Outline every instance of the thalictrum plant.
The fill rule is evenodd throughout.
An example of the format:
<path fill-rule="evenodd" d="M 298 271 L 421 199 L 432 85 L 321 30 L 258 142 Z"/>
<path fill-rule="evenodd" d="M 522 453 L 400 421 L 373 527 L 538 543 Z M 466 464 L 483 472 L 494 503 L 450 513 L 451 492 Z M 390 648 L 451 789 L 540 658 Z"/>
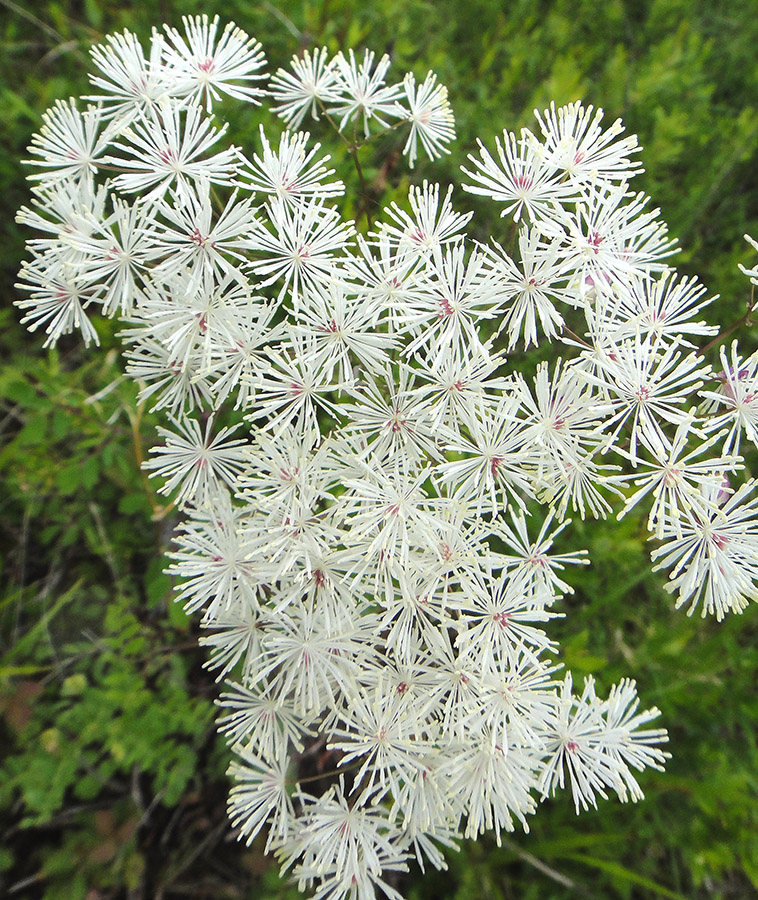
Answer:
<path fill-rule="evenodd" d="M 93 49 L 92 96 L 55 104 L 31 145 L 35 202 L 18 217 L 37 231 L 21 274 L 23 321 L 46 332 L 48 346 L 75 329 L 97 344 L 93 312 L 122 317 L 126 371 L 140 385 L 140 401 L 166 413 L 161 444 L 143 466 L 183 512 L 168 570 L 178 578 L 178 600 L 200 617 L 211 668 L 225 684 L 219 723 L 234 756 L 229 816 L 246 842 L 265 829 L 267 849 L 318 898 L 400 896 L 388 877 L 411 862 L 444 868 L 443 852 L 460 838 L 527 827 L 541 800 L 568 786 L 578 812 L 615 793 L 622 801 L 642 799 L 638 772 L 664 766 L 666 731 L 651 725 L 659 710 L 640 710 L 634 682 L 626 678 L 600 698 L 590 676 L 576 688 L 545 628 L 570 586 L 566 566 L 588 562 L 582 551 L 553 551 L 570 513 L 606 517 L 647 501 L 655 567 L 667 569 L 677 605 L 722 619 L 754 599 L 758 559 L 757 497 L 739 454 L 741 436 L 756 443 L 757 360 L 721 350 L 721 372 L 706 360 L 719 330 L 695 318 L 709 301 L 697 281 L 678 277 L 667 261 L 676 249 L 656 209 L 628 184 L 641 169 L 636 138 L 579 103 L 538 113 L 536 128 L 481 143 L 465 169 L 463 189 L 495 201 L 515 225 L 477 245 L 464 232 L 472 214 L 457 211 L 450 190 L 424 182 L 373 221 L 346 221 L 340 207 L 346 188 L 302 126 L 307 119 L 326 121 L 345 144 L 366 192 L 359 150 L 378 133 L 402 130 L 407 161 L 444 154 L 455 133 L 451 106 L 434 73 L 389 82 L 390 58 L 309 50 L 267 81 L 263 49 L 239 29 L 196 16 L 152 36 L 147 50 L 128 31 Z M 228 147 L 212 113 L 222 99 L 270 104 L 289 128 L 276 142 L 262 128 L 259 148 Z M 532 381 L 507 363 L 506 351 L 555 343 L 555 362 L 540 364 Z"/>

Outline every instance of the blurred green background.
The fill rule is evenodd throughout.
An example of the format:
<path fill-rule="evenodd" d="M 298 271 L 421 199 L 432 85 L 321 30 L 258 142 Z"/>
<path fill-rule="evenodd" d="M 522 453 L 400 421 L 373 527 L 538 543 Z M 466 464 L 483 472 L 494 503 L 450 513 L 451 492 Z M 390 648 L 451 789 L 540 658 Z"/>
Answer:
<path fill-rule="evenodd" d="M 753 3 L 689 0 L 514 0 L 510 2 L 435 0 L 272 2 L 169 0 L 0 0 L 0 267 L 5 286 L 0 321 L 0 897 L 78 900 L 104 898 L 295 898 L 257 842 L 250 849 L 236 843 L 225 818 L 227 753 L 213 730 L 215 683 L 205 672 L 194 626 L 174 604 L 162 561 L 175 520 L 139 472 L 138 461 L 153 442 L 156 417 L 137 414 L 132 386 L 118 381 L 117 325 L 103 324 L 101 351 L 86 351 L 72 338 L 47 353 L 41 336 L 26 334 L 11 303 L 25 236 L 13 223 L 14 210 L 30 200 L 20 161 L 44 111 L 56 98 L 87 93 L 88 48 L 110 31 L 130 28 L 146 39 L 154 26 L 200 12 L 232 20 L 262 41 L 273 71 L 304 46 L 365 47 L 392 54 L 394 75 L 434 69 L 448 87 L 460 137 L 449 159 L 419 165 L 411 177 L 398 157 L 400 136 L 380 141 L 364 161 L 375 203 L 401 202 L 410 183 L 426 178 L 452 184 L 477 136 L 492 147 L 494 133 L 528 124 L 536 107 L 578 99 L 600 106 L 640 135 L 646 172 L 638 179 L 682 244 L 678 265 L 721 295 L 708 314 L 725 325 L 740 317 L 750 290 L 736 263 L 755 264 L 742 233 L 758 234 L 758 20 Z M 399 885 L 410 899 L 517 900 L 699 898 L 740 900 L 758 896 L 758 608 L 720 624 L 677 613 L 650 566 L 641 519 L 632 517 L 619 524 L 574 523 L 565 546 L 588 548 L 593 565 L 568 574 L 576 589 L 552 631 L 576 680 L 592 672 L 603 691 L 624 675 L 636 678 L 644 706 L 660 706 L 673 757 L 664 774 L 644 773 L 645 802 L 635 805 L 607 804 L 577 818 L 568 795 L 543 804 L 528 835 L 516 833 L 499 848 L 486 838 L 450 856 L 450 873 L 412 874 Z M 458 191 L 457 206 L 476 209 L 474 235 L 483 240 L 504 228 L 492 205 Z M 259 115 L 248 110 L 233 125 L 234 142 L 254 146 Z M 318 135 L 339 160 L 341 150 L 325 132 Z M 758 333 L 745 329 L 740 338 L 753 349 Z"/>

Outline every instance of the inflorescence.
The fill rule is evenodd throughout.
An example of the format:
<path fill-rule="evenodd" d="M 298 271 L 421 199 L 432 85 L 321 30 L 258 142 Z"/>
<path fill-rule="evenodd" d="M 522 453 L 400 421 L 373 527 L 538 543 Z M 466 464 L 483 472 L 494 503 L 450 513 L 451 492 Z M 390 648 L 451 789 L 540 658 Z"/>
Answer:
<path fill-rule="evenodd" d="M 588 562 L 582 552 L 556 553 L 552 545 L 571 513 L 606 517 L 616 498 L 620 516 L 646 498 L 655 567 L 667 569 L 677 604 L 721 617 L 756 598 L 758 501 L 739 454 L 741 437 L 758 442 L 758 357 L 721 350 L 721 373 L 714 372 L 695 342 L 718 331 L 698 319 L 706 290 L 665 263 L 675 247 L 649 198 L 628 188 L 639 169 L 637 140 L 580 102 L 538 114 L 536 132 L 509 133 L 470 157 L 464 190 L 495 200 L 516 225 L 513 251 L 496 240 L 472 246 L 449 191 L 425 182 L 363 230 L 339 211 L 345 187 L 301 125 L 307 118 L 331 122 L 353 155 L 376 132 L 409 128 L 403 151 L 412 167 L 420 149 L 437 158 L 455 135 L 446 91 L 433 74 L 387 84 L 389 58 L 308 50 L 266 82 L 261 46 L 237 28 L 198 17 L 153 35 L 147 52 L 128 31 L 95 48 L 90 105 L 58 101 L 31 144 L 35 201 L 18 218 L 38 231 L 20 278 L 26 324 L 47 332 L 47 346 L 74 329 L 97 343 L 92 311 L 122 318 L 127 372 L 140 386 L 140 399 L 168 414 L 160 445 L 144 467 L 183 511 L 169 569 L 178 579 L 178 600 L 200 616 L 211 669 L 227 681 L 219 724 L 234 754 L 230 817 L 248 843 L 265 828 L 268 848 L 318 898 L 400 897 L 386 877 L 414 860 L 440 868 L 457 838 L 524 827 L 540 801 L 568 783 L 578 812 L 613 792 L 622 800 L 642 798 L 636 772 L 664 766 L 666 731 L 649 727 L 658 710 L 639 711 L 634 682 L 625 679 L 601 699 L 591 677 L 576 691 L 543 627 L 566 592 L 565 565 Z M 276 143 L 262 130 L 257 153 L 226 145 L 211 113 L 224 97 L 255 105 L 267 99 L 288 127 Z M 560 340 L 566 355 L 528 379 L 506 366 L 505 350 Z M 238 425 L 215 425 L 221 407 L 236 410 Z"/>

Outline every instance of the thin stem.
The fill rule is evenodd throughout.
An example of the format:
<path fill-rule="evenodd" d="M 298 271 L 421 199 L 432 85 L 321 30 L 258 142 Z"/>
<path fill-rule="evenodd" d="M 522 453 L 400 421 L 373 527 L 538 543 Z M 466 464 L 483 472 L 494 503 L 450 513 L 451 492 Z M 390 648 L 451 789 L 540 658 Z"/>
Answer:
<path fill-rule="evenodd" d="M 298 41 L 303 42 L 305 36 L 290 19 L 279 9 L 268 0 L 264 0 L 263 6 L 266 11 L 280 21 L 285 27 Z"/>
<path fill-rule="evenodd" d="M 212 202 L 216 212 L 220 214 L 223 212 L 225 207 L 222 199 L 219 194 L 214 185 L 210 185 L 210 189 L 209 191 Z"/>
<path fill-rule="evenodd" d="M 357 770 L 360 764 L 357 762 L 350 765 L 321 773 L 315 775 L 292 779 L 287 779 L 285 783 L 288 785 L 297 785 L 305 783 L 317 781 L 337 776 L 343 773 Z"/>
<path fill-rule="evenodd" d="M 747 305 L 747 310 L 744 316 L 720 333 L 702 348 L 697 351 L 697 355 L 705 356 L 711 349 L 719 344 L 735 331 L 744 326 L 748 326 L 752 324 L 752 316 L 756 309 L 756 303 L 754 298 L 755 292 L 755 284 L 751 288 L 750 298 Z"/>
<path fill-rule="evenodd" d="M 562 330 L 576 342 L 580 345 L 588 349 L 593 349 L 592 345 L 588 343 L 580 337 L 571 329 L 564 323 Z"/>
<path fill-rule="evenodd" d="M 560 872 L 552 868 L 532 854 L 524 850 L 515 842 L 507 838 L 502 837 L 501 841 L 504 846 L 520 859 L 557 883 L 567 888 L 573 889 L 577 886 L 572 879 Z"/>
<path fill-rule="evenodd" d="M 175 505 L 173 501 L 165 506 L 161 506 L 155 502 L 153 490 L 143 467 L 144 458 L 140 428 L 144 406 L 140 403 L 135 411 L 127 408 L 127 413 L 130 423 L 132 432 L 133 446 L 141 480 L 153 511 L 153 521 L 158 522 L 165 518 Z"/>
<path fill-rule="evenodd" d="M 364 174 L 362 168 L 358 154 L 358 150 L 372 138 L 370 137 L 364 140 L 359 139 L 355 133 L 352 141 L 345 136 L 336 122 L 326 108 L 322 100 L 317 98 L 319 108 L 326 119 L 345 145 L 352 159 L 359 177 L 362 211 L 365 215 L 370 230 L 373 226 L 370 210 L 370 200 Z"/>
<path fill-rule="evenodd" d="M 22 6 L 10 0 L 0 0 L 0 4 L 37 27 L 50 39 L 58 43 L 59 48 L 67 48 L 73 46 L 77 58 L 82 60 L 86 59 L 85 55 L 79 50 L 74 41 L 68 41 L 61 33 L 44 21 L 28 11 Z"/>
<path fill-rule="evenodd" d="M 352 147 L 351 143 L 345 136 L 333 118 L 320 98 L 316 98 L 319 107 L 322 113 L 337 134 L 349 149 Z"/>
<path fill-rule="evenodd" d="M 363 208 L 369 229 L 373 227 L 369 204 L 369 198 L 365 180 L 358 154 L 358 146 L 354 145 L 350 149 L 350 154 L 353 159 L 358 174 L 361 191 L 361 196 L 363 203 Z"/>

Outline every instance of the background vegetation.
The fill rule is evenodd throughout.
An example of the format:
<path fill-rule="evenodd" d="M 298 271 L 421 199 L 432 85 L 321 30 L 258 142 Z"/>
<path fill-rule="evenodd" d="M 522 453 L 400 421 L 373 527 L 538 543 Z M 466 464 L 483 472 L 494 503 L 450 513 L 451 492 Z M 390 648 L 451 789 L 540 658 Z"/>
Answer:
<path fill-rule="evenodd" d="M 18 324 L 13 285 L 26 237 L 13 223 L 14 210 L 29 200 L 20 160 L 43 110 L 57 98 L 87 92 L 88 47 L 108 32 L 128 27 L 147 39 L 152 27 L 201 11 L 233 20 L 262 41 L 273 70 L 304 46 L 326 43 L 333 49 L 367 46 L 393 55 L 398 71 L 434 69 L 449 89 L 460 136 L 451 158 L 419 166 L 413 177 L 453 182 L 477 135 L 491 145 L 493 133 L 527 124 L 533 108 L 580 99 L 600 106 L 640 135 L 647 172 L 639 180 L 682 243 L 679 266 L 722 294 L 710 316 L 726 325 L 742 314 L 749 287 L 735 264 L 753 262 L 741 235 L 758 231 L 758 18 L 743 0 L 535 0 L 374 0 L 296 0 L 278 3 L 247 0 L 0 0 L 0 265 L 4 285 L 0 319 L 0 469 L 0 896 L 74 900 L 104 898 L 295 898 L 256 843 L 249 850 L 236 843 L 225 818 L 225 748 L 213 730 L 215 684 L 203 669 L 194 626 L 173 603 L 161 560 L 175 520 L 139 473 L 138 462 L 153 441 L 154 417 L 137 413 L 131 386 L 120 382 L 115 326 L 102 325 L 103 351 L 86 353 L 73 338 L 49 353 Z M 643 703 L 661 707 L 673 757 L 665 774 L 645 774 L 646 801 L 634 807 L 608 803 L 577 819 L 568 795 L 545 804 L 528 835 L 515 834 L 499 849 L 485 839 L 450 857 L 451 873 L 409 877 L 402 887 L 410 898 L 525 900 L 699 898 L 740 900 L 758 895 L 758 608 L 721 625 L 677 614 L 650 566 L 639 518 L 616 526 L 575 523 L 570 544 L 588 547 L 593 566 L 569 573 L 577 589 L 557 630 L 566 663 L 579 676 L 592 672 L 604 689 L 625 674 L 637 679 Z M 375 203 L 402 199 L 410 181 L 392 138 L 365 161 Z M 502 225 L 490 205 L 476 204 L 477 236 L 497 235 Z M 257 118 L 236 123 L 234 141 L 250 147 L 256 138 Z M 755 347 L 757 332 L 744 328 L 740 338 Z M 464 208 L 473 198 L 457 194 Z"/>

